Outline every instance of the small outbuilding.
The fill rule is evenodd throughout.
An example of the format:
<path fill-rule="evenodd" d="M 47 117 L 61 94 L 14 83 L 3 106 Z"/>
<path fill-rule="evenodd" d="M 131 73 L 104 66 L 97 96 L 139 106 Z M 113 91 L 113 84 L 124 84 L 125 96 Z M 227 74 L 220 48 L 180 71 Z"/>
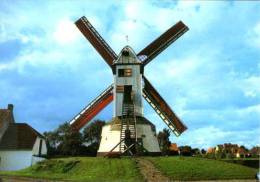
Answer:
<path fill-rule="evenodd" d="M 25 123 L 15 123 L 13 115 L 13 105 L 9 104 L 7 109 L 0 109 L 0 170 L 4 171 L 11 170 L 19 170 L 28 167 L 37 162 L 46 159 L 44 158 L 47 154 L 47 149 L 46 142 L 43 136 L 29 125 Z"/>

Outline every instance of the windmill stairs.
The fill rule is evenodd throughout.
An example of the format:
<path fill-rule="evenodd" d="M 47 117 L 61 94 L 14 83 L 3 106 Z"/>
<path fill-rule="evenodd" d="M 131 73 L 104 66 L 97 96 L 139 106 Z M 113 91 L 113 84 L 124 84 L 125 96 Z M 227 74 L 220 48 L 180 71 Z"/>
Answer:
<path fill-rule="evenodd" d="M 137 140 L 136 122 L 136 118 L 134 110 L 134 104 L 132 103 L 124 103 L 123 106 L 123 108 L 121 122 L 121 129 L 120 140 L 122 140 L 122 142 L 120 144 L 120 152 L 124 154 L 126 149 L 131 147 L 132 148 L 134 144 Z M 133 155 L 133 153 L 129 148 L 129 151 L 130 155 Z"/>
<path fill-rule="evenodd" d="M 120 153 L 120 155 L 130 155 L 132 156 L 141 154 L 148 152 L 143 146 L 142 143 L 137 137 L 137 125 L 136 127 L 137 122 L 137 118 L 135 114 L 135 106 L 133 102 L 132 101 L 129 103 L 125 103 L 123 102 L 122 112 L 121 121 L 120 142 L 108 152 L 105 156 L 106 157 L 114 157 L 112 153 L 119 145 Z"/>

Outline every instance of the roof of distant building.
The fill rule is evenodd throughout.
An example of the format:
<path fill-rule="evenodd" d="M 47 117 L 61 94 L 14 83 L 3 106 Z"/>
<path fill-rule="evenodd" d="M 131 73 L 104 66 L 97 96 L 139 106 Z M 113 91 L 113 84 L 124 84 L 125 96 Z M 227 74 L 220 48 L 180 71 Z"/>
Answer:
<path fill-rule="evenodd" d="M 170 147 L 169 148 L 170 151 L 178 151 L 178 147 L 176 143 L 171 143 Z"/>
<path fill-rule="evenodd" d="M 208 148 L 207 152 L 208 154 L 213 153 L 214 153 L 215 149 L 216 148 L 211 147 L 209 148 Z"/>
<path fill-rule="evenodd" d="M 37 137 L 44 138 L 41 134 L 34 129 L 32 127 L 25 123 L 11 123 L 8 127 L 3 136 L 1 141 L 0 142 L 0 150 L 25 150 L 32 149 L 34 144 Z"/>

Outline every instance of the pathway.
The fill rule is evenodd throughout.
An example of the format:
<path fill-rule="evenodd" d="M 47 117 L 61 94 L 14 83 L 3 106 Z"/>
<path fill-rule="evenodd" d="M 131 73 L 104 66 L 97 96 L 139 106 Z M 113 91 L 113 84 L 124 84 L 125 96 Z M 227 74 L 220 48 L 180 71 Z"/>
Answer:
<path fill-rule="evenodd" d="M 144 176 L 145 182 L 170 182 L 170 179 L 162 174 L 154 165 L 152 162 L 144 158 L 135 158 L 135 160 L 140 171 L 143 176 Z"/>
<path fill-rule="evenodd" d="M 42 179 L 38 179 L 23 177 L 6 176 L 5 176 L 0 176 L 0 182 L 64 182 L 66 181 L 50 180 Z M 66 182 L 68 182 L 67 180 Z"/>

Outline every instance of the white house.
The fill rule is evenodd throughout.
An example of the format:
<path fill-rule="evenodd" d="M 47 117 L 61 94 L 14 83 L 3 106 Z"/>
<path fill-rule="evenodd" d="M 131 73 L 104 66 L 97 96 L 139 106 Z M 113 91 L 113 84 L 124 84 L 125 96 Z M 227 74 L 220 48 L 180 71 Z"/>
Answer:
<path fill-rule="evenodd" d="M 29 125 L 25 123 L 15 123 L 13 118 L 13 106 L 8 104 L 8 109 L 0 109 L 0 171 L 7 170 L 19 170 L 30 166 L 36 162 L 44 159 L 47 154 L 47 149 L 46 142 L 43 136 Z"/>

